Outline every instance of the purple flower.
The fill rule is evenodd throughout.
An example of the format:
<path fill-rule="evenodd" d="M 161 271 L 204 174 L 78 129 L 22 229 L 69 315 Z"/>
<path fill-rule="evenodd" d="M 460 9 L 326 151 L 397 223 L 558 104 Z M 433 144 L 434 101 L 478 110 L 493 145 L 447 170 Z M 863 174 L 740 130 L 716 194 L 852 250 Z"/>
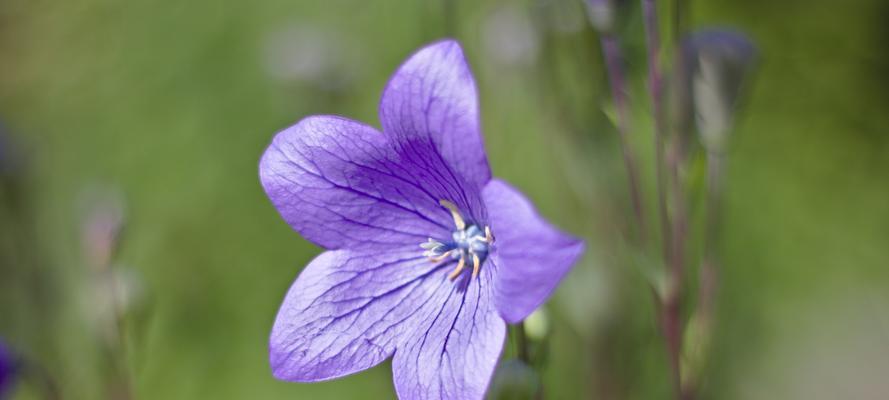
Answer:
<path fill-rule="evenodd" d="M 11 353 L 5 346 L 1 340 L 0 342 L 0 399 L 6 398 L 4 397 L 10 389 L 13 383 L 13 378 L 15 366 L 15 362 Z"/>
<path fill-rule="evenodd" d="M 398 69 L 385 88 L 379 108 L 383 130 L 337 116 L 312 116 L 277 134 L 260 161 L 260 179 L 267 194 L 284 219 L 305 238 L 327 250 L 307 265 L 286 295 L 270 336 L 270 362 L 277 379 L 306 382 L 332 379 L 370 368 L 393 356 L 392 367 L 396 392 L 401 399 L 482 399 L 501 352 L 508 323 L 520 322 L 547 299 L 583 251 L 582 242 L 557 230 L 541 218 L 523 195 L 502 180 L 492 179 L 480 133 L 476 85 L 457 41 L 440 41 L 419 50 Z"/>

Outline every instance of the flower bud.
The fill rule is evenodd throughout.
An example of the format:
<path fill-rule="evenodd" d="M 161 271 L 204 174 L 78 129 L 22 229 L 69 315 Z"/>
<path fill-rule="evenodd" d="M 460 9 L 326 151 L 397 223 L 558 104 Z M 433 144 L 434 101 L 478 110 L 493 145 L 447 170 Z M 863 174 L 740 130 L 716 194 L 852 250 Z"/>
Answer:
<path fill-rule="evenodd" d="M 746 79 L 752 69 L 757 51 L 750 40 L 740 33 L 724 30 L 708 30 L 694 33 L 683 42 L 684 53 L 691 72 L 691 85 L 696 125 L 703 144 L 710 152 L 723 152 L 733 122 L 738 101 Z"/>
<path fill-rule="evenodd" d="M 615 0 L 585 0 L 585 3 L 589 20 L 594 29 L 600 33 L 608 33 L 613 30 L 615 23 L 616 15 Z"/>
<path fill-rule="evenodd" d="M 82 193 L 83 221 L 81 227 L 81 235 L 84 254 L 90 267 L 100 270 L 107 269 L 111 265 L 111 260 L 119 245 L 121 233 L 125 223 L 125 213 L 123 196 L 116 188 L 98 187 L 90 187 Z"/>
<path fill-rule="evenodd" d="M 142 305 L 145 294 L 145 286 L 141 275 L 138 270 L 121 265 L 115 265 L 111 268 L 92 274 L 79 299 L 86 321 L 90 324 L 98 338 L 111 347 L 118 345 L 120 335 L 118 321 L 132 312 L 137 312 Z"/>
<path fill-rule="evenodd" d="M 549 323 L 547 314 L 544 307 L 540 307 L 525 319 L 524 324 L 526 333 L 529 339 L 536 341 L 541 341 L 546 338 L 546 336 L 549 330 Z"/>

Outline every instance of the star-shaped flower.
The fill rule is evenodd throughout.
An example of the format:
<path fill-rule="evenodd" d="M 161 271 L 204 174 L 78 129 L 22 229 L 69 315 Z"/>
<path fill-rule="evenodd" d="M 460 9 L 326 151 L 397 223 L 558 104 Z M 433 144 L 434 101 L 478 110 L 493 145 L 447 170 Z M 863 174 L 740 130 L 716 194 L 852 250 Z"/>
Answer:
<path fill-rule="evenodd" d="M 338 116 L 312 116 L 277 134 L 260 161 L 260 179 L 269 198 L 288 224 L 310 241 L 326 249 L 303 270 L 284 299 L 270 336 L 270 360 L 275 377 L 284 380 L 306 382 L 332 379 L 370 368 L 393 356 L 393 378 L 399 399 L 480 399 L 484 395 L 502 349 L 507 324 L 521 321 L 543 303 L 582 253 L 582 242 L 555 229 L 540 217 L 523 194 L 499 179 L 492 179 L 480 133 L 476 85 L 458 42 L 440 41 L 419 50 L 398 69 L 385 88 L 379 107 L 382 130 Z"/>

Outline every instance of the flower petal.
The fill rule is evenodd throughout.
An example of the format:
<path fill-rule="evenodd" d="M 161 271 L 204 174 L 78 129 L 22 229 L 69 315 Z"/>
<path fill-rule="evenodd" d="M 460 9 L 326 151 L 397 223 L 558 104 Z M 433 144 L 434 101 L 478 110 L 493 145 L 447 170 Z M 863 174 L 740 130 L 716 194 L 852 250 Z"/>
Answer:
<path fill-rule="evenodd" d="M 486 204 L 495 238 L 495 249 L 489 259 L 496 270 L 494 285 L 495 304 L 502 317 L 509 323 L 515 323 L 524 319 L 547 299 L 560 281 L 584 252 L 583 242 L 556 229 L 539 216 L 529 201 L 519 192 L 501 180 L 494 179 L 483 189 L 483 197 Z"/>
<path fill-rule="evenodd" d="M 270 338 L 270 360 L 274 375 L 279 379 L 305 382 L 332 379 L 369 368 L 391 356 L 398 340 L 414 329 L 411 323 L 413 317 L 428 303 L 432 302 L 439 286 L 450 287 L 454 284 L 448 280 L 443 266 L 430 263 L 413 246 L 381 254 L 338 250 L 325 252 L 312 261 L 298 277 L 287 294 L 278 314 Z"/>
<path fill-rule="evenodd" d="M 478 97 L 474 79 L 459 44 L 452 40 L 443 40 L 424 47 L 411 56 L 393 75 L 383 93 L 379 111 L 384 133 L 396 137 L 418 139 L 432 142 L 446 162 L 476 190 L 480 190 L 490 179 L 491 175 L 482 141 L 478 112 Z"/>
<path fill-rule="evenodd" d="M 284 219 L 308 240 L 328 249 L 382 247 L 411 243 L 416 245 L 429 238 L 449 238 L 454 226 L 450 213 L 438 203 L 443 199 L 452 201 L 465 210 L 471 202 L 481 204 L 480 195 L 466 190 L 436 154 L 431 144 L 416 143 L 411 154 L 399 153 L 389 138 L 369 126 L 343 118 L 331 116 L 312 116 L 277 134 L 260 161 L 260 179 L 267 194 Z"/>
<path fill-rule="evenodd" d="M 503 347 L 506 330 L 504 322 L 497 313 L 492 300 L 492 270 L 486 270 L 479 277 L 438 289 L 432 300 L 416 314 L 426 317 L 414 323 L 415 330 L 398 345 L 392 364 L 395 387 L 399 399 L 482 399 L 490 381 Z"/>

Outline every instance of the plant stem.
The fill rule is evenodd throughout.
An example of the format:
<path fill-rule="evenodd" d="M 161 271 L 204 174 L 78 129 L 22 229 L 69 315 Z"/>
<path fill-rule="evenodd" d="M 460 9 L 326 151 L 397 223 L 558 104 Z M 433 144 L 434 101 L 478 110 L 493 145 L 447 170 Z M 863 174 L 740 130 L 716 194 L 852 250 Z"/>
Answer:
<path fill-rule="evenodd" d="M 701 330 L 700 337 L 705 346 L 709 346 L 713 329 L 719 273 L 719 266 L 717 248 L 720 220 L 724 156 L 713 152 L 707 152 L 707 178 L 706 209 L 703 245 L 704 253 L 700 269 L 697 314 Z M 697 382 L 691 382 L 685 389 L 685 399 L 693 399 L 697 394 L 698 389 Z"/>
<path fill-rule="evenodd" d="M 679 42 L 681 35 L 684 30 L 684 26 L 688 18 L 689 0 L 674 0 L 673 14 L 672 17 L 673 21 L 672 32 L 672 40 L 674 44 Z"/>
<path fill-rule="evenodd" d="M 122 295 L 118 289 L 117 277 L 113 265 L 108 265 L 107 268 L 109 278 L 109 286 L 108 288 L 112 303 L 113 320 L 110 323 L 110 329 L 114 332 L 113 338 L 114 342 L 109 344 L 111 351 L 114 364 L 118 374 L 117 378 L 119 386 L 114 387 L 116 397 L 120 396 L 122 400 L 133 399 L 133 391 L 131 379 L 129 372 L 126 344 L 126 330 L 124 316 L 124 307 Z"/>
<path fill-rule="evenodd" d="M 683 253 L 685 238 L 685 214 L 681 184 L 678 171 L 679 159 L 678 149 L 674 147 L 669 161 L 669 165 L 674 184 L 673 191 L 675 197 L 673 225 L 667 209 L 667 193 L 665 169 L 665 116 L 663 111 L 662 80 L 659 68 L 660 37 L 656 5 L 654 0 L 641 0 L 646 37 L 648 65 L 648 87 L 653 109 L 657 183 L 663 250 L 665 263 L 669 264 L 669 273 L 668 286 L 660 316 L 676 399 L 683 399 L 680 365 L 681 345 L 681 308 L 683 272 Z"/>
<path fill-rule="evenodd" d="M 704 251 L 704 257 L 702 265 L 699 301 L 701 312 L 709 319 L 713 312 L 715 300 L 715 292 L 718 274 L 718 258 L 716 247 L 718 241 L 721 203 L 724 156 L 713 152 L 708 152 L 707 157 L 707 190 L 705 232 L 703 247 Z"/>
<path fill-rule="evenodd" d="M 645 245 L 647 228 L 641 198 L 641 193 L 637 167 L 634 155 L 628 142 L 629 130 L 629 118 L 626 101 L 626 87 L 622 65 L 622 55 L 617 40 L 611 33 L 606 33 L 601 36 L 601 40 L 611 91 L 617 114 L 617 130 L 619 135 L 621 148 L 629 183 L 631 199 L 638 228 L 637 236 L 641 245 Z"/>
<path fill-rule="evenodd" d="M 643 18 L 645 27 L 648 67 L 648 83 L 649 95 L 651 99 L 654 119 L 655 161 L 659 213 L 660 217 L 664 257 L 669 260 L 670 244 L 670 219 L 668 214 L 666 197 L 667 195 L 664 154 L 664 141 L 665 123 L 662 104 L 662 80 L 659 68 L 660 41 L 659 37 L 656 10 L 654 0 L 642 0 Z"/>
<path fill-rule="evenodd" d="M 670 270 L 669 286 L 666 299 L 665 318 L 667 322 L 665 327 L 667 343 L 670 354 L 670 358 L 677 399 L 684 399 L 680 359 L 682 351 L 682 337 L 681 304 L 684 290 L 685 262 L 685 246 L 687 235 L 687 209 L 682 181 L 679 172 L 679 165 L 683 158 L 678 142 L 674 142 L 667 160 L 671 174 L 673 187 L 674 213 L 672 220 Z"/>
<path fill-rule="evenodd" d="M 524 320 L 515 326 L 516 339 L 517 351 L 517 357 L 525 364 L 531 366 L 530 359 L 529 343 L 525 329 Z"/>

